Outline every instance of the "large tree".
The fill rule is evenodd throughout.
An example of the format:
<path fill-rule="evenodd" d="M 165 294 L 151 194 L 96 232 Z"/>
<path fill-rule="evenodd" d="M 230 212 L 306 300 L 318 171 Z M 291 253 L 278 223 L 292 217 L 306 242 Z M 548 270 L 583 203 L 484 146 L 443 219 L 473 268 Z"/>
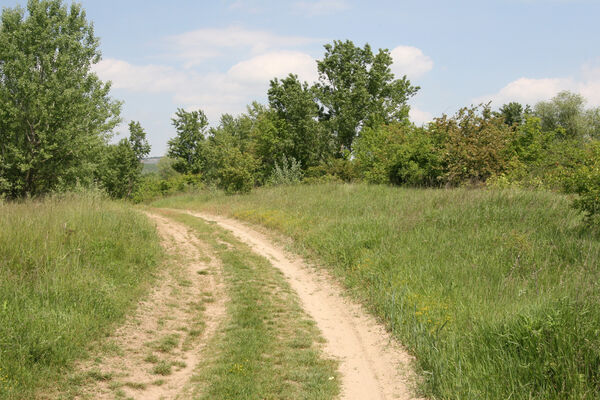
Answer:
<path fill-rule="evenodd" d="M 106 143 L 111 131 L 119 121 L 120 103 L 109 98 L 110 84 L 103 83 L 91 70 L 92 65 L 100 61 L 99 41 L 79 4 L 64 6 L 60 0 L 29 0 L 26 11 L 19 7 L 3 9 L 0 26 L 0 193 L 12 197 L 43 194 L 58 188 L 68 188 L 78 183 L 91 182 L 97 165 L 97 156 Z"/>
<path fill-rule="evenodd" d="M 397 80 L 390 69 L 393 60 L 388 50 L 382 49 L 375 55 L 367 43 L 363 48 L 355 46 L 353 42 L 349 41 L 338 41 L 324 46 L 326 51 L 323 59 L 318 62 L 319 82 L 316 86 L 321 107 L 321 119 L 326 121 L 331 133 L 337 141 L 339 151 L 351 151 L 353 142 L 363 127 L 404 120 L 408 118 L 409 107 L 406 101 L 416 93 L 419 88 L 412 85 L 405 75 Z"/>
<path fill-rule="evenodd" d="M 323 127 L 318 121 L 319 109 L 313 92 L 306 82 L 301 83 L 296 75 L 291 74 L 287 77 L 280 80 L 276 78 L 271 81 L 268 95 L 270 107 L 274 110 L 278 119 L 277 128 L 274 132 L 277 136 L 274 140 L 279 142 L 280 154 L 270 154 L 277 163 L 284 157 L 292 158 L 301 163 L 303 169 L 317 165 L 328 156 L 331 148 L 327 134 Z"/>

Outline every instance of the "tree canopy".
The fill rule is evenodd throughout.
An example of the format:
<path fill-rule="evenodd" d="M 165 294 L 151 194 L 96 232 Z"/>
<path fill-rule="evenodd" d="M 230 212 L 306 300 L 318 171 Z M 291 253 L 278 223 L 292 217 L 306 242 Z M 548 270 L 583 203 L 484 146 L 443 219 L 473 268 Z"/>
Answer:
<path fill-rule="evenodd" d="M 109 97 L 110 84 L 103 83 L 91 70 L 91 66 L 100 60 L 99 41 L 79 4 L 64 6 L 60 0 L 29 0 L 26 13 L 21 7 L 3 9 L 0 26 L 0 193 L 12 197 L 43 194 L 56 189 L 69 188 L 78 183 L 91 183 L 98 163 L 98 155 L 114 128 L 119 122 L 121 103 Z"/>
<path fill-rule="evenodd" d="M 332 134 L 336 139 L 339 151 L 351 151 L 353 142 L 362 127 L 408 120 L 409 107 L 407 102 L 420 88 L 412 85 L 406 76 L 396 79 L 390 69 L 393 60 L 388 50 L 382 49 L 375 55 L 367 43 L 363 48 L 355 46 L 352 41 L 346 41 L 335 41 L 324 46 L 325 52 L 323 59 L 317 62 L 320 83 L 316 84 L 317 96 L 321 106 L 321 120 L 326 121 Z"/>

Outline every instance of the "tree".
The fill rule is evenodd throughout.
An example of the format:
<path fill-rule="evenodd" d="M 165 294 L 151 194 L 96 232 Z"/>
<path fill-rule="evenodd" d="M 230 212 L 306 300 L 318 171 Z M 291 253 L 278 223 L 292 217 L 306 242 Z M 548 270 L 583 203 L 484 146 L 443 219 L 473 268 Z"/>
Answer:
<path fill-rule="evenodd" d="M 202 110 L 188 112 L 183 109 L 179 108 L 176 113 L 176 117 L 172 119 L 172 123 L 177 132 L 177 136 L 168 142 L 168 149 L 167 156 L 175 160 L 172 168 L 181 173 L 192 174 L 196 174 L 200 173 L 203 167 L 203 147 L 208 126 L 208 121 L 206 116 Z"/>
<path fill-rule="evenodd" d="M 150 154 L 151 147 L 146 138 L 146 133 L 138 121 L 131 121 L 129 125 L 129 130 L 130 134 L 129 139 L 129 143 L 134 154 L 136 159 L 140 162 L 146 157 Z"/>
<path fill-rule="evenodd" d="M 71 187 L 78 183 L 91 183 L 98 163 L 98 155 L 107 142 L 113 128 L 118 124 L 121 104 L 109 97 L 110 84 L 104 84 L 91 70 L 91 66 L 100 60 L 99 41 L 79 4 L 73 4 L 68 8 L 59 0 L 29 0 L 27 7 L 27 16 L 22 8 L 5 8 L 2 13 L 0 27 L 0 193 L 12 197 L 43 194 L 55 189 Z"/>
<path fill-rule="evenodd" d="M 523 107 L 520 103 L 516 102 L 510 102 L 502 106 L 496 114 L 504 119 L 505 124 L 509 126 L 516 126 L 521 125 L 524 121 L 526 115 L 530 113 L 530 109 L 529 106 Z"/>
<path fill-rule="evenodd" d="M 374 126 L 378 124 L 407 120 L 409 110 L 408 101 L 420 88 L 411 85 L 406 76 L 396 80 L 389 67 L 393 61 L 388 50 L 381 49 L 375 56 L 367 43 L 363 48 L 357 47 L 349 40 L 344 42 L 338 41 L 324 46 L 326 51 L 323 60 L 318 61 L 319 82 L 315 88 L 321 107 L 321 120 L 326 121 L 332 135 L 336 139 L 339 153 L 352 150 L 352 144 L 363 126 Z"/>
<path fill-rule="evenodd" d="M 329 155 L 331 148 L 327 134 L 317 119 L 319 110 L 312 91 L 306 82 L 301 83 L 296 75 L 292 74 L 280 81 L 276 78 L 271 81 L 268 95 L 270 107 L 275 111 L 278 119 L 277 139 L 283 143 L 279 154 L 272 154 L 273 160 L 279 160 L 284 157 L 292 159 L 300 163 L 302 169 L 317 165 Z"/>
<path fill-rule="evenodd" d="M 150 146 L 146 138 L 146 134 L 139 122 L 132 121 L 129 125 L 130 136 L 121 140 L 118 144 L 107 146 L 106 153 L 100 171 L 100 175 L 99 179 L 102 186 L 112 197 L 119 198 L 130 197 L 133 192 L 141 180 L 143 165 L 140 161 L 150 153 Z"/>
<path fill-rule="evenodd" d="M 537 103 L 534 109 L 535 113 L 540 119 L 543 131 L 557 131 L 562 128 L 564 139 L 584 138 L 588 133 L 588 123 L 585 112 L 585 99 L 581 95 L 566 91 L 562 91 L 549 101 L 544 101 Z"/>

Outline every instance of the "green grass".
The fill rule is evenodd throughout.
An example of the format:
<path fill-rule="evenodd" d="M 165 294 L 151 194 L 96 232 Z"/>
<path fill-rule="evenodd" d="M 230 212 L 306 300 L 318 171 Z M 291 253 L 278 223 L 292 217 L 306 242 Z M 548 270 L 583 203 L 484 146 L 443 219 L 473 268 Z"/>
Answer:
<path fill-rule="evenodd" d="M 105 200 L 94 194 L 54 196 L 43 201 L 27 201 L 20 203 L 0 203 L 0 399 L 30 399 L 43 390 L 52 390 L 65 381 L 74 360 L 83 357 L 91 342 L 104 336 L 131 308 L 146 289 L 161 253 L 158 238 L 154 228 L 145 217 L 126 205 Z"/>
<path fill-rule="evenodd" d="M 382 318 L 397 337 L 416 355 L 423 381 L 422 392 L 434 398 L 457 399 L 562 399 L 567 398 L 596 399 L 600 394 L 600 237 L 582 226 L 580 215 L 570 207 L 570 198 L 547 192 L 455 189 L 451 190 L 409 189 L 362 185 L 321 185 L 259 189 L 248 195 L 230 196 L 214 193 L 173 197 L 156 201 L 155 206 L 200 209 L 229 215 L 274 229 L 294 239 L 295 249 L 322 262 L 375 314 Z"/>
<path fill-rule="evenodd" d="M 193 228 L 201 240 L 212 246 L 217 256 L 221 261 L 229 297 L 227 322 L 208 349 L 211 355 L 204 360 L 194 381 L 198 383 L 194 398 L 211 399 L 332 399 L 339 392 L 339 382 L 336 370 L 336 361 L 324 359 L 319 343 L 321 339 L 313 322 L 304 314 L 296 296 L 290 288 L 282 274 L 271 265 L 268 260 L 255 254 L 231 235 L 214 226 L 188 215 L 170 215 L 170 217 Z"/>

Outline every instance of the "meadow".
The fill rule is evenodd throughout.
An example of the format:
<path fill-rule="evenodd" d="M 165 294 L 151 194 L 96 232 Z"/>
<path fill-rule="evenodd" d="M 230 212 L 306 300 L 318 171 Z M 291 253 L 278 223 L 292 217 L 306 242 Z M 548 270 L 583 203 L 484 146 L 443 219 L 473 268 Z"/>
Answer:
<path fill-rule="evenodd" d="M 123 319 L 149 287 L 162 254 L 155 228 L 143 215 L 124 203 L 112 202 L 97 193 L 54 195 L 44 199 L 0 204 L 0 399 L 28 399 L 50 394 L 74 383 L 66 380 L 76 360 L 85 357 L 90 346 L 104 337 Z"/>
<path fill-rule="evenodd" d="M 599 300 L 600 240 L 598 233 L 582 225 L 580 214 L 571 208 L 568 196 L 543 191 L 458 189 L 416 189 L 357 184 L 325 184 L 262 188 L 245 195 L 228 196 L 217 192 L 182 195 L 154 201 L 153 206 L 204 210 L 228 215 L 263 226 L 293 239 L 294 249 L 332 271 L 354 296 L 383 321 L 392 332 L 416 357 L 417 367 L 422 377 L 421 393 L 434 398 L 457 399 L 497 398 L 526 399 L 598 398 L 600 394 L 600 311 L 597 306 Z"/>

